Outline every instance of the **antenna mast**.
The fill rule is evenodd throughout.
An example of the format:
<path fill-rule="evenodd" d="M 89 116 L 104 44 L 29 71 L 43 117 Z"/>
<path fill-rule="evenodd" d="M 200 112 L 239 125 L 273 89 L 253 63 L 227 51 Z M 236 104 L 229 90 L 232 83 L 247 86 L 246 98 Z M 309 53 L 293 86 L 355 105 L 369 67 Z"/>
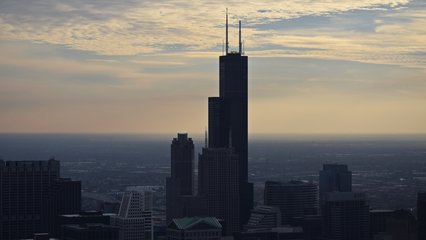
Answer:
<path fill-rule="evenodd" d="M 228 8 L 226 8 L 226 56 L 228 53 L 229 46 L 228 37 Z"/>
<path fill-rule="evenodd" d="M 239 50 L 240 56 L 242 53 L 242 49 L 241 34 L 241 20 L 239 20 Z"/>

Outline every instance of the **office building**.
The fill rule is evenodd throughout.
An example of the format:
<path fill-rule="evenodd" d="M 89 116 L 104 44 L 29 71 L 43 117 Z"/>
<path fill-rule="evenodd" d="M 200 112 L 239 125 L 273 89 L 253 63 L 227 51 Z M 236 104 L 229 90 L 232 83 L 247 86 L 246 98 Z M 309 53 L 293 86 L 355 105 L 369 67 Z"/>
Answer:
<path fill-rule="evenodd" d="M 248 221 L 250 211 L 253 206 L 253 185 L 248 182 L 248 84 L 248 57 L 244 55 L 242 48 L 241 33 L 241 20 L 239 23 L 239 51 L 229 51 L 228 30 L 228 14 L 226 14 L 226 33 L 225 54 L 219 57 L 219 97 L 209 97 L 209 115 L 208 119 L 209 127 L 209 135 L 208 148 L 234 148 L 235 153 L 238 157 L 239 181 L 240 217 L 240 226 Z"/>
<path fill-rule="evenodd" d="M 229 235 L 236 231 L 240 231 L 239 196 L 239 184 L 238 157 L 232 148 L 204 148 L 199 158 L 199 191 L 200 195 L 205 197 L 207 211 L 205 216 L 209 216 L 224 220 L 224 230 L 225 234 Z"/>
<path fill-rule="evenodd" d="M 326 193 L 331 192 L 352 192 L 352 172 L 348 170 L 347 165 L 339 164 L 324 164 L 323 169 L 319 173 L 319 191 L 320 203 L 322 204 L 324 200 Z"/>
<path fill-rule="evenodd" d="M 188 218 L 173 219 L 169 224 L 167 228 L 167 240 L 220 240 L 222 235 L 222 226 L 216 218 L 212 217 L 186 217 Z"/>
<path fill-rule="evenodd" d="M 153 239 L 152 209 L 153 193 L 149 191 L 140 192 L 134 191 L 130 191 L 124 193 L 118 215 L 111 216 L 111 225 L 119 227 L 119 240 L 142 240 Z"/>
<path fill-rule="evenodd" d="M 0 161 L 0 239 L 5 240 L 32 238 L 35 233 L 54 233 L 56 215 L 61 214 L 78 213 L 81 209 L 81 182 L 60 178 L 60 163 L 56 160 L 52 159 L 47 161 Z"/>
<path fill-rule="evenodd" d="M 277 207 L 262 205 L 258 206 L 256 206 L 251 212 L 251 214 L 248 222 L 245 228 L 248 229 L 258 229 L 273 228 L 277 227 L 281 225 L 281 212 L 279 208 Z"/>
<path fill-rule="evenodd" d="M 326 194 L 322 211 L 324 227 L 323 229 L 326 239 L 341 240 L 369 240 L 369 206 L 364 194 L 348 192 L 334 192 Z"/>
<path fill-rule="evenodd" d="M 285 183 L 269 181 L 265 182 L 264 197 L 264 204 L 270 206 L 274 206 L 279 208 L 281 212 L 281 219 L 282 224 L 296 224 L 297 218 L 302 218 L 306 215 L 316 215 L 318 212 L 318 188 L 316 184 L 299 181 L 292 181 Z"/>
<path fill-rule="evenodd" d="M 178 137 L 173 139 L 171 146 L 171 177 L 166 179 L 166 210 L 167 222 L 170 222 L 174 218 L 185 216 L 187 212 L 182 204 L 186 204 L 185 203 L 180 196 L 193 196 L 194 170 L 194 145 L 192 139 L 186 134 L 178 134 Z"/>

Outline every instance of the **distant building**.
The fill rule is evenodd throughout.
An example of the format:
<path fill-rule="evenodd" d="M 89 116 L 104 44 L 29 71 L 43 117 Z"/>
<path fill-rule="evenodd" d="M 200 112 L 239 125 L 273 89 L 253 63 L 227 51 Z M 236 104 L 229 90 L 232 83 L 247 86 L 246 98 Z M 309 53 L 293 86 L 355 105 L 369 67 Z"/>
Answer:
<path fill-rule="evenodd" d="M 281 212 L 279 208 L 277 207 L 262 205 L 255 207 L 251 212 L 251 214 L 248 222 L 246 226 L 246 229 L 256 229 L 275 228 L 281 225 Z"/>
<path fill-rule="evenodd" d="M 222 235 L 222 226 L 216 218 L 210 217 L 186 217 L 188 218 L 173 219 L 169 224 L 167 228 L 167 240 L 220 240 Z"/>
<path fill-rule="evenodd" d="M 265 205 L 278 207 L 281 211 L 281 224 L 295 224 L 297 218 L 301 218 L 306 215 L 316 215 L 318 212 L 318 188 L 316 184 L 297 181 L 291 181 L 287 183 L 268 181 L 265 183 L 264 196 L 264 203 Z"/>
<path fill-rule="evenodd" d="M 0 239 L 7 240 L 29 238 L 33 237 L 33 233 L 53 233 L 55 229 L 55 220 L 57 215 L 64 214 L 79 213 L 81 209 L 81 182 L 60 178 L 60 163 L 56 160 L 52 159 L 48 161 L 0 161 Z"/>
<path fill-rule="evenodd" d="M 324 164 L 323 169 L 319 173 L 319 191 L 320 203 L 322 204 L 324 200 L 326 193 L 331 192 L 352 192 L 352 172 L 348 170 L 347 165 L 339 164 Z"/>
<path fill-rule="evenodd" d="M 124 193 L 120 208 L 118 215 L 112 216 L 111 219 L 111 225 L 119 227 L 119 240 L 142 240 L 153 239 L 152 209 L 153 193 L 149 191 L 140 192 L 134 191 Z"/>
<path fill-rule="evenodd" d="M 417 210 L 418 228 L 418 240 L 422 240 L 426 239 L 426 192 L 422 192 L 424 193 L 418 193 L 417 204 Z"/>
<path fill-rule="evenodd" d="M 388 220 L 387 224 L 387 228 L 388 228 L 386 232 L 392 236 L 392 240 L 417 240 L 417 225 L 416 218 L 412 211 L 403 209 L 395 210 L 393 214 L 392 213 L 392 218 Z"/>
<path fill-rule="evenodd" d="M 364 194 L 348 192 L 334 192 L 326 194 L 322 211 L 324 226 L 323 228 L 326 239 L 341 240 L 369 240 L 369 206 Z"/>
<path fill-rule="evenodd" d="M 194 145 L 192 139 L 186 134 L 179 133 L 177 138 L 174 138 L 171 145 L 171 176 L 166 179 L 166 211 L 167 222 L 171 221 L 171 219 L 184 216 L 187 214 L 183 210 L 185 207 L 181 205 L 182 200 L 178 199 L 182 196 L 193 196 L 194 170 Z"/>
<path fill-rule="evenodd" d="M 393 210 L 370 210 L 370 234 L 373 239 L 376 235 L 382 235 L 379 237 L 384 237 L 384 233 L 385 233 L 389 232 L 388 222 L 391 220 L 395 211 Z"/>
<path fill-rule="evenodd" d="M 209 216 L 224 220 L 224 232 L 226 235 L 230 235 L 234 232 L 240 230 L 240 212 L 239 202 L 240 204 L 239 184 L 238 155 L 235 154 L 233 148 L 204 148 L 199 158 L 199 195 L 205 197 L 207 214 L 203 216 Z"/>
<path fill-rule="evenodd" d="M 61 239 L 64 240 L 119 240 L 119 228 L 113 226 L 97 223 L 86 223 L 88 224 L 63 225 L 63 231 Z"/>

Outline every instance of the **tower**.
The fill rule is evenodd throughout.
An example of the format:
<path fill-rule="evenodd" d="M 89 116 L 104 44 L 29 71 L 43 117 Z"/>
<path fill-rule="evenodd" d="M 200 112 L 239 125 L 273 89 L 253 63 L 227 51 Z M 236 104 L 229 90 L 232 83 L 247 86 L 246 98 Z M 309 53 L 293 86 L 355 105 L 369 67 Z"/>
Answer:
<path fill-rule="evenodd" d="M 335 191 L 340 192 L 352 192 L 352 172 L 348 170 L 347 165 L 339 164 L 323 164 L 323 170 L 320 171 L 319 176 L 319 188 L 320 192 L 319 196 L 321 205 L 323 203 L 326 193 Z"/>
<path fill-rule="evenodd" d="M 228 12 L 226 15 L 226 48 L 225 55 L 219 56 L 219 97 L 209 97 L 209 142 L 209 148 L 233 148 L 235 153 L 238 157 L 238 173 L 239 177 L 238 181 L 239 189 L 240 225 L 245 224 L 248 220 L 253 203 L 253 188 L 252 184 L 248 183 L 248 89 L 248 57 L 243 55 L 242 51 L 241 32 L 241 20 L 239 23 L 239 51 L 229 51 L 228 30 Z"/>

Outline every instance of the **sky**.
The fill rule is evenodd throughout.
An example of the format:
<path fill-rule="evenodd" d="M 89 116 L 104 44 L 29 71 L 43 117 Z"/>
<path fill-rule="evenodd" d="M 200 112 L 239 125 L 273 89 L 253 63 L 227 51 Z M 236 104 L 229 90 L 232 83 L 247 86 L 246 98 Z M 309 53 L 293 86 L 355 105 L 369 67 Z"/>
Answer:
<path fill-rule="evenodd" d="M 169 0 L 1 0 L 0 5 L 0 133 L 174 133 L 179 132 L 202 133 L 207 125 L 207 97 L 218 95 L 218 61 L 221 54 L 225 35 L 225 9 L 229 8 L 230 36 L 230 50 L 238 50 L 238 20 L 242 21 L 245 54 L 249 57 L 249 133 L 329 134 L 426 134 L 426 0 L 291 0 L 279 1 L 259 0 L 255 1 Z"/>

